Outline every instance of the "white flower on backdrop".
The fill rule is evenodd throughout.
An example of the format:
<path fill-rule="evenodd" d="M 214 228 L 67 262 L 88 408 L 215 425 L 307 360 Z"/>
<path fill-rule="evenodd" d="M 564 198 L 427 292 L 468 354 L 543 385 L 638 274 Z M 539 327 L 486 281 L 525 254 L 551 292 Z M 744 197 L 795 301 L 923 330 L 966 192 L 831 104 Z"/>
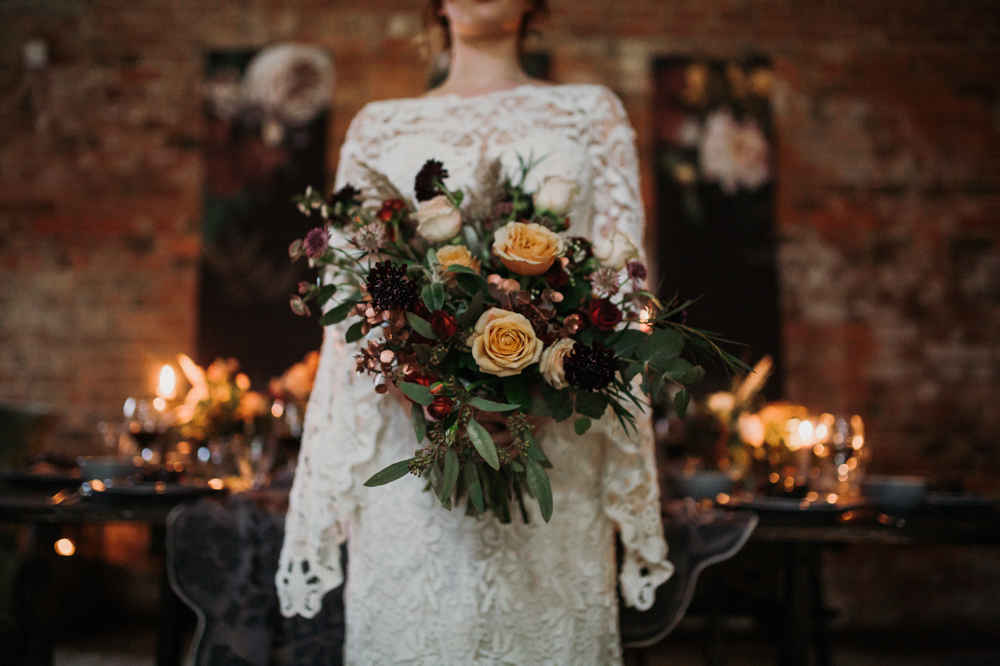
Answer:
<path fill-rule="evenodd" d="M 724 193 L 731 196 L 741 189 L 755 191 L 768 182 L 771 174 L 769 148 L 766 137 L 753 119 L 737 120 L 728 109 L 712 112 L 706 119 L 700 151 L 701 170 L 705 181 L 718 182 Z"/>

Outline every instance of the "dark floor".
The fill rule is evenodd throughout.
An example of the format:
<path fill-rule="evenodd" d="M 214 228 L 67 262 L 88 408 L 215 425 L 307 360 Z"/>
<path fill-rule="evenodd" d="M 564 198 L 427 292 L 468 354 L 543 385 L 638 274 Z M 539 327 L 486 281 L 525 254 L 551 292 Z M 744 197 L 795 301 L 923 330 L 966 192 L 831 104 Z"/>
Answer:
<path fill-rule="evenodd" d="M 1000 637 L 980 636 L 958 638 L 945 632 L 936 636 L 926 634 L 910 635 L 892 633 L 878 634 L 839 631 L 834 636 L 833 666 L 1000 666 Z M 107 631 L 91 638 L 62 642 L 56 650 L 55 666 L 153 666 L 155 638 L 152 628 Z M 631 651 L 626 654 L 626 666 L 702 666 L 706 664 L 706 636 L 698 620 L 684 622 L 673 635 L 659 645 L 646 649 L 641 656 Z M 732 620 L 725 629 L 725 637 L 718 654 L 721 659 L 715 666 L 778 666 L 778 654 L 776 648 L 758 637 L 747 622 Z"/>

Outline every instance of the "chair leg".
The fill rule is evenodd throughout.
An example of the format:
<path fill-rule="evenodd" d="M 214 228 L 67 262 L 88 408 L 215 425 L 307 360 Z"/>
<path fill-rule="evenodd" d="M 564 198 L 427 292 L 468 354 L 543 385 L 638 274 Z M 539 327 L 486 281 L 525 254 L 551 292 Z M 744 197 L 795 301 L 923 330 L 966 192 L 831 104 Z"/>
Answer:
<path fill-rule="evenodd" d="M 814 605 L 814 633 L 816 666 L 831 666 L 831 644 L 829 634 L 829 616 L 825 603 L 825 597 L 823 585 L 823 553 L 819 551 L 811 573 L 811 577 Z"/>

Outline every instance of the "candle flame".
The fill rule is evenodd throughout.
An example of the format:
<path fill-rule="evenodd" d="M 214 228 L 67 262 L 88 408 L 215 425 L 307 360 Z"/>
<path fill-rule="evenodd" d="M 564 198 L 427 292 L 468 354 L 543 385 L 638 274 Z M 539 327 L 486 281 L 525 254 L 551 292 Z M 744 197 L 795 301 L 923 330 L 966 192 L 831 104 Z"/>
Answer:
<path fill-rule="evenodd" d="M 157 391 L 157 396 L 162 399 L 171 400 L 176 397 L 176 375 L 172 366 L 166 363 L 160 371 L 159 380 Z"/>

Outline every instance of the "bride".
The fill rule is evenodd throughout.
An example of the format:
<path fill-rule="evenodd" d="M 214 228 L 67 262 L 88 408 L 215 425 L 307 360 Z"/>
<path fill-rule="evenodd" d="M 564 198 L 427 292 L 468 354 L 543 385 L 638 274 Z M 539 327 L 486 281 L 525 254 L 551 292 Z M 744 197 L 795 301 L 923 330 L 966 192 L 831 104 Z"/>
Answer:
<path fill-rule="evenodd" d="M 537 422 L 536 434 L 552 463 L 553 517 L 547 525 L 534 509 L 529 521 L 502 525 L 490 514 L 467 518 L 463 506 L 448 512 L 413 475 L 374 489 L 361 485 L 372 473 L 411 454 L 415 447 L 408 414 L 392 396 L 377 394 L 369 378 L 355 372 L 354 346 L 345 344 L 343 324 L 326 331 L 317 380 L 308 409 L 302 451 L 292 492 L 277 583 L 283 614 L 312 617 L 320 610 L 324 594 L 344 582 L 339 545 L 347 539 L 349 568 L 345 590 L 346 619 L 345 662 L 349 664 L 539 664 L 621 664 L 617 588 L 629 606 L 650 608 L 656 587 L 671 575 L 660 518 L 657 479 L 648 417 L 640 417 L 638 437 L 628 438 L 608 415 L 579 438 L 569 422 Z M 430 12 L 447 28 L 451 59 L 449 76 L 441 86 L 422 97 L 369 103 L 352 121 L 341 154 L 335 186 L 365 186 L 362 162 L 385 174 L 410 197 L 414 175 L 429 157 L 442 161 L 450 174 L 449 188 L 474 188 L 476 168 L 499 157 L 510 174 L 516 172 L 518 155 L 543 157 L 525 185 L 530 191 L 551 174 L 571 179 L 582 187 L 570 213 L 571 233 L 614 245 L 625 235 L 640 243 L 644 221 L 640 198 L 634 135 L 618 98 L 605 87 L 594 85 L 548 85 L 530 78 L 519 68 L 519 50 L 529 21 L 544 10 L 544 0 L 432 0 Z M 615 532 L 625 546 L 621 571 L 616 570 Z M 494 439 L 503 441 L 502 424 L 493 423 Z"/>

